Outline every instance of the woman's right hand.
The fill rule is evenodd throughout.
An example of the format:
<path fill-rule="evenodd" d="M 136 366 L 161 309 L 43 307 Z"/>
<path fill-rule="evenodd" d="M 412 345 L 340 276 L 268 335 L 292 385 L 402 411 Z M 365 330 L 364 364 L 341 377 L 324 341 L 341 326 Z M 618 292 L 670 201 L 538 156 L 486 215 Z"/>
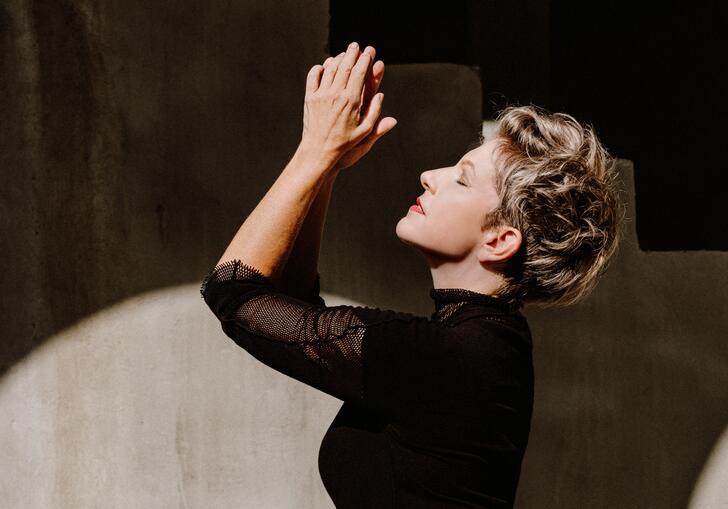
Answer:
<path fill-rule="evenodd" d="M 398 121 L 393 117 L 386 117 L 377 120 L 370 134 L 349 150 L 337 161 L 335 170 L 339 170 L 350 167 L 354 164 L 369 151 L 375 142 L 394 127 Z M 381 60 L 377 60 L 372 66 L 366 77 L 362 93 L 362 97 L 360 111 L 360 118 L 366 116 L 372 97 L 377 94 L 384 74 L 384 64 Z M 375 48 L 367 46 L 364 51 L 371 53 L 371 58 L 373 61 L 376 54 Z M 332 61 L 334 57 L 328 57 L 323 64 L 324 68 Z"/>

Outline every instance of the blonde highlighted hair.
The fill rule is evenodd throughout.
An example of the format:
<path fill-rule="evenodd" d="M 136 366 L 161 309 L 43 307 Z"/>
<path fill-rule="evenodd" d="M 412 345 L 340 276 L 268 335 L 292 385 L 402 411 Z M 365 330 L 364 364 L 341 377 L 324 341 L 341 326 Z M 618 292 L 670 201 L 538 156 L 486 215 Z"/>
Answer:
<path fill-rule="evenodd" d="M 530 106 L 509 106 L 498 112 L 495 136 L 497 141 L 495 183 L 500 202 L 496 209 L 485 214 L 482 223 L 483 229 L 509 225 L 521 231 L 522 243 L 517 254 L 495 267 L 506 281 L 494 294 L 511 302 L 533 302 L 545 307 L 564 307 L 575 303 L 590 294 L 617 248 L 623 234 L 624 204 L 619 200 L 615 160 L 601 143 L 592 125 L 583 125 L 566 113 L 550 113 L 541 107 Z"/>

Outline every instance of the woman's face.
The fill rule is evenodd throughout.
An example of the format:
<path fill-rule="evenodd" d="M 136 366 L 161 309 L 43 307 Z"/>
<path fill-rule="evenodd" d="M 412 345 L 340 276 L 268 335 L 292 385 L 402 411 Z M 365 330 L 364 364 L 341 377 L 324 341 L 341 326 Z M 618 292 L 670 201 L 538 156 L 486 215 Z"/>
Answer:
<path fill-rule="evenodd" d="M 498 207 L 499 201 L 494 185 L 494 162 L 493 158 L 497 140 L 494 139 L 466 153 L 455 165 L 423 172 L 420 179 L 425 191 L 419 198 L 424 214 L 411 210 L 397 223 L 396 234 L 404 242 L 414 246 L 424 252 L 436 257 L 459 258 L 465 257 L 484 242 L 484 233 L 481 229 L 481 220 L 485 213 Z"/>

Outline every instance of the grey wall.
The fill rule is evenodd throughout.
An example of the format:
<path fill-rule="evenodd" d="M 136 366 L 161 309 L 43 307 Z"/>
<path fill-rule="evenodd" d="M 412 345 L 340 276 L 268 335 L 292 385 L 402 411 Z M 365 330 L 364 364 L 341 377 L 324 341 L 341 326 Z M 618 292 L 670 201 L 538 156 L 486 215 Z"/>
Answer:
<path fill-rule="evenodd" d="M 310 67 L 325 60 L 328 2 L 229 3 L 95 2 L 9 0 L 0 5 L 0 162 L 4 183 L 1 199 L 3 275 L 0 371 L 0 499 L 10 507 L 331 507 L 316 470 L 318 444 L 341 402 L 261 366 L 228 339 L 198 295 L 199 284 L 239 226 L 283 168 L 299 140 L 305 77 Z M 719 487 L 728 447 L 718 440 L 728 421 L 727 254 L 719 252 L 641 253 L 634 237 L 633 167 L 624 159 L 619 163 L 630 208 L 627 239 L 604 279 L 587 302 L 564 311 L 525 307 L 534 335 L 536 398 L 532 432 L 518 493 L 517 507 L 680 508 L 695 494 L 695 508 L 727 495 Z M 478 69 L 458 65 L 419 64 L 386 67 L 384 115 L 394 115 L 400 122 L 359 165 L 344 171 L 335 187 L 321 254 L 322 290 L 329 304 L 353 302 L 424 314 L 431 312 L 429 271 L 420 255 L 397 239 L 393 229 L 420 190 L 420 172 L 454 162 L 478 136 L 481 106 Z"/>

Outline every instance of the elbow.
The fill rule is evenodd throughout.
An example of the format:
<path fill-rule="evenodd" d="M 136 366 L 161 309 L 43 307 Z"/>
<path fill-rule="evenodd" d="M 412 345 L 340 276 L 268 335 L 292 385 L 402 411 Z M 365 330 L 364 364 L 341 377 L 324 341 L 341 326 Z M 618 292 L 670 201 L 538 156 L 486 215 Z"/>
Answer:
<path fill-rule="evenodd" d="M 201 291 L 202 298 L 211 310 L 220 321 L 232 321 L 241 305 L 252 298 L 256 294 L 256 289 L 252 289 L 245 281 L 237 280 L 229 280 L 218 282 L 208 282 Z"/>

